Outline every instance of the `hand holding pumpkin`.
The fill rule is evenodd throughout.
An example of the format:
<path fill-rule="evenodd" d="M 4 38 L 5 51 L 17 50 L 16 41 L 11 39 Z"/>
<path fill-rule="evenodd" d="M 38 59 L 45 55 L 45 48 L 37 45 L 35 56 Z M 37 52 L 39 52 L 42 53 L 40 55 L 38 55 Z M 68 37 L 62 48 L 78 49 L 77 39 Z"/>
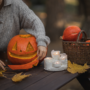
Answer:
<path fill-rule="evenodd" d="M 17 35 L 12 38 L 9 43 L 7 49 L 7 56 L 9 60 L 12 64 L 15 64 L 13 65 L 7 65 L 13 70 L 30 69 L 31 68 L 34 66 L 37 66 L 39 62 L 39 60 L 42 61 L 42 60 L 46 55 L 47 51 L 47 47 L 42 46 L 38 46 L 37 48 L 36 38 L 33 36 L 29 34 L 25 35 Z M 38 55 L 38 60 L 37 58 Z"/>
<path fill-rule="evenodd" d="M 5 67 L 5 63 L 4 62 L 0 60 L 0 69 L 1 67 L 4 71 L 5 70 L 4 65 Z"/>
<path fill-rule="evenodd" d="M 41 60 L 46 56 L 47 52 L 47 48 L 43 46 L 38 46 L 37 54 L 38 56 L 38 60 Z"/>

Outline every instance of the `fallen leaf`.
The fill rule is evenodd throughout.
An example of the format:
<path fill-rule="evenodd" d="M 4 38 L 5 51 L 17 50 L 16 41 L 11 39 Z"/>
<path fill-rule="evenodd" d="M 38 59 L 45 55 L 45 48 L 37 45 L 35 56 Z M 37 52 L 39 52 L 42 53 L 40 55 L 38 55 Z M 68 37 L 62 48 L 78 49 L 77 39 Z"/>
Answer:
<path fill-rule="evenodd" d="M 77 73 L 78 72 L 73 69 L 75 68 L 67 68 L 67 71 L 73 74 Z"/>
<path fill-rule="evenodd" d="M 71 63 L 69 59 L 68 61 L 68 66 L 67 71 L 73 74 L 78 73 L 83 73 L 87 71 L 88 68 L 89 70 L 89 67 L 86 62 L 83 66 L 81 65 L 79 65 L 75 63 Z"/>
<path fill-rule="evenodd" d="M 18 73 L 20 74 L 17 74 L 12 77 L 12 81 L 15 82 L 19 82 L 26 78 L 27 77 L 31 76 L 31 74 L 25 75 L 26 74 L 22 75 L 21 74 L 23 73 Z"/>
<path fill-rule="evenodd" d="M 89 69 L 90 68 L 87 64 L 86 62 L 84 65 L 85 70 L 86 69 Z"/>
<path fill-rule="evenodd" d="M 0 69 L 0 77 L 4 77 L 3 72 L 7 71 L 5 70 Z"/>
<path fill-rule="evenodd" d="M 68 67 L 72 67 L 72 62 L 71 64 L 70 60 L 68 60 Z"/>
<path fill-rule="evenodd" d="M 88 70 L 85 70 L 89 68 L 86 68 L 83 66 L 73 63 L 73 66 L 75 70 L 79 73 L 83 73 L 87 71 Z"/>

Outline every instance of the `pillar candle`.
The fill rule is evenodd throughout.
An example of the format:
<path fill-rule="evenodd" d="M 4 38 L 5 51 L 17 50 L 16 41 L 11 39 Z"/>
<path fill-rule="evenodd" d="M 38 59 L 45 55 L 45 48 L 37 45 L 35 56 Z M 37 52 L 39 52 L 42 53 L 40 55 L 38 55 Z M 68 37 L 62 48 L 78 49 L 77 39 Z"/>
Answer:
<path fill-rule="evenodd" d="M 52 58 L 58 60 L 60 56 L 60 51 L 56 51 L 52 50 L 51 53 Z"/>
<path fill-rule="evenodd" d="M 52 58 L 50 57 L 46 57 L 44 60 L 44 69 L 47 70 L 51 68 L 52 66 Z"/>

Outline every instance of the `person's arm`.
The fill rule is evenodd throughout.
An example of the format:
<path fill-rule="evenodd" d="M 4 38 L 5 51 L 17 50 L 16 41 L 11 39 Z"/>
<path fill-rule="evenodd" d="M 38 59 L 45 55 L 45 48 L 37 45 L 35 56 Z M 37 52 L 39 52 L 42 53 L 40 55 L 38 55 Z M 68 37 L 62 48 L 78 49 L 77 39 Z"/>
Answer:
<path fill-rule="evenodd" d="M 1 67 L 4 71 L 5 70 L 5 66 L 4 68 L 5 64 L 4 62 L 0 60 L 0 69 Z"/>
<path fill-rule="evenodd" d="M 37 50 L 39 60 L 43 59 L 46 55 L 47 51 L 47 46 L 48 46 L 50 42 L 50 38 L 45 35 L 45 29 L 43 23 L 41 21 L 29 7 L 22 1 L 21 1 L 19 9 L 20 9 L 20 18 L 21 28 L 23 28 L 26 32 L 31 34 L 35 36 L 36 38 L 38 48 L 38 52 Z"/>

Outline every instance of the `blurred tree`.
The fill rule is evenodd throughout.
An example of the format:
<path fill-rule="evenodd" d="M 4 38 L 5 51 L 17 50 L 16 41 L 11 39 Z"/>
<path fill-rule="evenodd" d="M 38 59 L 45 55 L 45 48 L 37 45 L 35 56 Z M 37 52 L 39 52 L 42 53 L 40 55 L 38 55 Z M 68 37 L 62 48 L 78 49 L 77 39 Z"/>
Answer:
<path fill-rule="evenodd" d="M 29 0 L 23 0 L 30 8 L 31 5 L 31 1 Z"/>
<path fill-rule="evenodd" d="M 45 1 L 47 0 L 29 0 L 31 1 L 33 5 L 45 5 Z"/>
<path fill-rule="evenodd" d="M 46 5 L 47 18 L 46 23 L 46 31 L 47 33 L 46 34 L 50 37 L 51 41 L 53 41 L 58 40 L 61 35 L 62 35 L 64 28 L 64 20 L 63 22 L 64 16 L 64 9 L 65 5 L 64 0 L 47 0 Z"/>
<path fill-rule="evenodd" d="M 85 15 L 86 18 L 88 16 L 87 9 L 87 4 L 85 3 L 89 0 L 79 0 L 79 6 L 78 11 L 79 15 L 83 15 L 81 14 Z"/>
<path fill-rule="evenodd" d="M 90 0 L 79 0 L 79 6 L 78 11 L 79 9 L 79 15 L 84 15 L 85 17 L 85 19 L 82 26 L 82 30 L 86 30 L 84 31 L 86 32 L 88 37 L 90 37 Z"/>
<path fill-rule="evenodd" d="M 79 0 L 79 12 L 80 16 L 82 14 L 86 15 L 84 16 L 86 17 L 90 16 L 90 0 Z"/>

